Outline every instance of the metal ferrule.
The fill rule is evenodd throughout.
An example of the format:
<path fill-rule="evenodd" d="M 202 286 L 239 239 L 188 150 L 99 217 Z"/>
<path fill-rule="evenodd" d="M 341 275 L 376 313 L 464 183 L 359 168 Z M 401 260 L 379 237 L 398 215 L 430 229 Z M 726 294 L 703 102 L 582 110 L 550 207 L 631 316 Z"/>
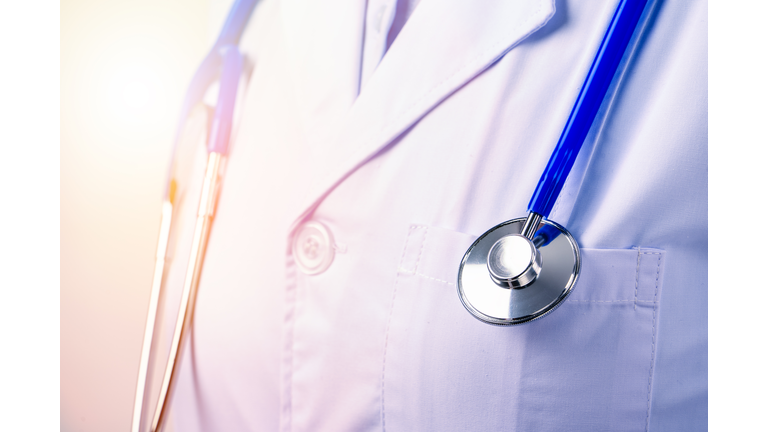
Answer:
<path fill-rule="evenodd" d="M 532 240 L 543 218 L 543 215 L 531 211 L 527 216 L 520 235 Z"/>

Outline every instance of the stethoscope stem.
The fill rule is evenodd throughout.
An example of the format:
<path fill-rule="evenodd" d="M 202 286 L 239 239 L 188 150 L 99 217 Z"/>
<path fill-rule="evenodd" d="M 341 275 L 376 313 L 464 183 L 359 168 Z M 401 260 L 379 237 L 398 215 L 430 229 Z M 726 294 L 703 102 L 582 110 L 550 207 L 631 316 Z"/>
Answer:
<path fill-rule="evenodd" d="M 191 253 L 188 265 L 172 341 L 170 354 L 167 361 L 159 396 L 152 423 L 151 432 L 159 431 L 166 416 L 177 378 L 181 362 L 181 354 L 189 337 L 188 335 L 194 315 L 195 300 L 207 243 L 215 208 L 219 179 L 219 172 L 222 161 L 222 154 L 215 152 L 211 152 L 208 157 L 203 185 L 197 215 Z"/>
<path fill-rule="evenodd" d="M 209 152 L 204 183 L 198 210 L 192 249 L 186 275 L 169 357 L 165 369 L 160 394 L 151 424 L 151 432 L 158 431 L 162 426 L 168 407 L 179 368 L 178 364 L 191 323 L 203 260 L 213 217 L 219 181 L 219 172 L 223 157 L 227 153 L 239 84 L 244 65 L 244 58 L 237 48 L 244 29 L 258 1 L 254 0 L 235 0 L 215 44 L 195 74 L 181 110 L 181 122 L 177 131 L 176 146 L 182 145 L 181 135 L 185 122 L 196 104 L 200 102 L 215 80 L 221 83 L 214 117 L 209 131 L 207 147 Z M 163 282 L 165 263 L 175 200 L 176 179 L 174 173 L 174 163 L 172 159 L 164 204 L 148 314 L 145 330 L 134 404 L 131 432 L 140 432 L 146 389 L 146 382 L 160 294 Z"/>
<path fill-rule="evenodd" d="M 132 421 L 131 432 L 139 432 L 148 370 L 149 359 L 157 314 L 159 298 L 163 279 L 167 248 L 169 240 L 171 223 L 173 214 L 173 206 L 170 200 L 164 200 L 162 207 L 161 226 L 159 236 L 149 305 L 142 347 L 139 371 L 138 375 Z"/>
<path fill-rule="evenodd" d="M 542 215 L 532 211 L 528 213 L 527 217 L 520 234 L 530 240 L 533 240 L 535 234 L 543 217 Z"/>

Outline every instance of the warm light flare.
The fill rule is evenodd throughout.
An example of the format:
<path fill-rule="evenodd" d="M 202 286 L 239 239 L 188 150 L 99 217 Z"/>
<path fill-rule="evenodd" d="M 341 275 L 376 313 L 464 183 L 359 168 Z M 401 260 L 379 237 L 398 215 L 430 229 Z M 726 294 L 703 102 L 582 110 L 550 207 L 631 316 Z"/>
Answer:
<path fill-rule="evenodd" d="M 159 76 L 158 71 L 163 66 L 159 65 L 143 64 L 137 62 L 133 64 L 121 65 L 113 65 L 112 70 L 105 71 L 108 77 L 108 91 L 103 94 L 108 98 L 105 102 L 113 119 L 119 122 L 140 123 L 156 122 L 163 119 L 171 108 L 168 104 L 169 95 Z"/>
<path fill-rule="evenodd" d="M 160 129 L 170 139 L 187 84 L 194 71 L 195 64 L 203 54 L 198 53 L 193 60 L 178 56 L 178 47 L 159 42 L 167 40 L 171 30 L 148 29 L 139 35 L 117 32 L 99 39 L 86 41 L 89 47 L 78 52 L 78 61 L 82 66 L 72 75 L 77 87 L 70 87 L 77 95 L 75 99 L 79 120 L 92 132 L 111 137 L 109 142 L 114 142 L 126 133 L 137 139 L 139 135 L 155 133 Z"/>
<path fill-rule="evenodd" d="M 177 120 L 187 86 L 197 66 L 212 44 L 213 31 L 208 28 L 211 11 L 209 0 L 68 0 L 61 2 L 61 374 L 61 430 L 90 432 L 129 430 L 141 348 L 160 220 L 159 215 Z M 229 3 L 222 2 L 225 14 Z"/>

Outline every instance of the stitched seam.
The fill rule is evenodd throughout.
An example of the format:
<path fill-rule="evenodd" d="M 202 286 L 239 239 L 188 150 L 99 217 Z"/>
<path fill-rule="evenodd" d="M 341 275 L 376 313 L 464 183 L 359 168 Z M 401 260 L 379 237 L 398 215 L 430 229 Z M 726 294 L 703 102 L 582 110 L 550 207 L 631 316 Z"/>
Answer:
<path fill-rule="evenodd" d="M 634 300 L 635 304 L 634 308 L 636 311 L 636 306 L 638 293 L 639 277 L 640 256 L 641 254 L 639 250 L 638 251 L 637 259 L 636 274 L 636 280 L 635 287 Z"/>
<path fill-rule="evenodd" d="M 385 415 L 385 377 L 387 353 L 389 333 L 394 309 L 394 303 L 396 296 L 399 279 L 399 273 L 398 273 L 394 284 L 389 314 L 387 320 L 383 353 L 381 380 L 380 384 L 381 388 L 380 392 L 381 414 L 381 423 L 383 432 L 386 430 Z M 419 226 L 411 225 L 409 230 L 401 256 L 399 269 L 402 269 L 402 265 L 406 251 L 410 242 L 411 235 Z M 423 250 L 424 239 L 422 241 L 421 249 Z M 417 267 L 418 265 L 418 258 L 417 260 Z"/>
<path fill-rule="evenodd" d="M 455 283 L 443 280 L 428 276 L 424 274 L 414 271 L 410 271 L 401 267 L 397 269 L 401 273 L 418 276 L 422 277 L 426 279 L 442 283 L 451 285 L 455 285 Z"/>
<path fill-rule="evenodd" d="M 381 397 L 380 395 L 381 403 L 381 419 L 382 431 L 386 431 L 385 414 L 385 377 L 388 341 L 389 333 L 394 309 L 394 305 L 399 279 L 399 275 L 397 275 L 393 289 L 390 310 L 387 320 L 387 325 L 385 333 L 385 337 L 383 357 L 381 377 Z"/>
<path fill-rule="evenodd" d="M 410 225 L 409 229 L 403 249 L 401 254 L 399 267 L 400 269 L 404 269 L 404 264 L 405 254 L 408 249 L 408 244 L 410 243 L 410 239 L 412 234 L 415 229 L 420 228 L 419 226 L 415 225 Z M 406 271 L 409 272 L 411 271 Z"/>
<path fill-rule="evenodd" d="M 655 301 L 647 300 L 635 300 L 630 299 L 626 300 L 567 300 L 567 302 L 582 303 L 655 303 Z"/>
<path fill-rule="evenodd" d="M 657 312 L 658 306 L 654 306 L 653 311 L 652 339 L 651 350 L 651 357 L 649 370 L 648 387 L 647 413 L 646 424 L 646 432 L 648 432 L 650 427 L 651 392 L 654 363 L 655 356 L 656 322 Z M 661 256 L 660 252 L 655 255 L 659 255 L 657 261 L 657 271 L 655 285 L 654 302 L 657 301 L 659 282 Z"/>
<path fill-rule="evenodd" d="M 280 427 L 281 431 L 290 431 L 292 427 L 293 379 L 293 374 L 295 355 L 294 332 L 296 316 L 296 304 L 298 300 L 298 280 L 295 265 L 290 252 L 286 257 L 286 278 L 287 286 L 293 287 L 286 292 L 286 309 L 284 317 L 286 328 L 283 338 L 283 351 L 281 354 L 281 384 L 283 387 L 280 394 L 281 400 L 281 406 Z"/>
<path fill-rule="evenodd" d="M 642 301 L 638 300 L 639 277 L 640 257 L 642 255 L 662 255 L 658 252 L 647 252 L 638 250 L 637 264 L 636 273 L 635 296 L 635 305 L 634 309 L 636 310 L 636 303 L 641 302 L 649 302 L 647 301 Z"/>
<path fill-rule="evenodd" d="M 429 226 L 426 226 L 425 229 L 424 237 L 419 251 L 414 269 L 414 273 L 418 272 L 421 257 L 424 250 L 425 244 L 427 241 L 429 230 Z"/>

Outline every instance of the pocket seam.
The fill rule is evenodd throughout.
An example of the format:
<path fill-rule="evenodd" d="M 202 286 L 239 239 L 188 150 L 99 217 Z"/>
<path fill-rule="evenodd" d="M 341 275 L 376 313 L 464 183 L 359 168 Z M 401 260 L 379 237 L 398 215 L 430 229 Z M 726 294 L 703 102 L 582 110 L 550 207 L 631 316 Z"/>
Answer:
<path fill-rule="evenodd" d="M 636 303 L 649 303 L 653 304 L 657 303 L 656 300 L 634 300 L 630 299 L 622 300 L 575 300 L 567 299 L 566 302 L 573 303 Z"/>
<path fill-rule="evenodd" d="M 636 310 L 638 302 L 650 302 L 648 301 L 638 301 L 638 292 L 640 269 L 640 259 L 641 255 L 659 255 L 657 263 L 656 286 L 656 292 L 653 303 L 657 302 L 656 301 L 656 295 L 658 291 L 658 283 L 659 273 L 661 254 L 660 252 L 644 252 L 638 249 L 637 259 L 635 288 L 634 303 L 635 303 L 634 308 Z"/>
<path fill-rule="evenodd" d="M 397 272 L 401 273 L 418 276 L 426 279 L 429 280 L 445 284 L 451 285 L 455 285 L 455 283 L 432 277 L 428 276 L 424 274 L 413 271 L 410 271 L 405 269 L 401 267 L 399 267 Z"/>
<path fill-rule="evenodd" d="M 385 377 L 388 345 L 391 325 L 397 291 L 401 272 L 416 274 L 428 232 L 429 227 L 421 225 L 411 225 L 409 229 L 403 249 L 401 253 L 400 262 L 398 266 L 398 270 L 393 287 L 393 291 L 390 306 L 390 310 L 387 319 L 383 352 L 381 379 L 380 385 L 381 421 L 382 432 L 386 432 L 385 397 Z M 404 263 L 407 250 L 411 241 L 411 237 L 415 230 L 421 228 L 425 228 L 425 234 L 422 240 L 419 253 L 416 263 L 412 272 L 404 268 Z"/>
<path fill-rule="evenodd" d="M 652 337 L 651 350 L 651 357 L 649 370 L 648 389 L 646 423 L 646 432 L 648 432 L 650 427 L 650 418 L 652 382 L 654 370 L 655 357 L 656 326 L 658 307 L 658 295 L 660 271 L 661 259 L 661 253 L 642 252 L 643 254 L 658 255 L 657 260 L 657 270 L 655 282 L 654 302 L 653 311 L 653 320 L 651 333 Z"/>
<path fill-rule="evenodd" d="M 386 389 L 388 375 L 396 374 L 401 366 L 398 361 L 392 362 L 398 358 L 398 343 L 401 329 L 400 318 L 402 303 L 398 308 L 398 316 L 394 315 L 394 306 L 398 294 L 408 300 L 411 284 L 420 284 L 419 280 L 426 280 L 451 286 L 457 285 L 442 278 L 448 276 L 447 272 L 439 272 L 433 264 L 434 258 L 432 254 L 441 250 L 445 244 L 452 246 L 452 242 L 443 240 L 443 228 L 426 225 L 410 225 L 408 231 L 393 285 L 390 308 L 387 318 L 382 364 L 380 397 L 381 431 L 386 432 L 386 409 L 385 394 L 388 390 L 392 398 L 392 388 Z M 587 306 L 591 304 L 602 304 L 609 308 L 613 304 L 631 314 L 630 304 L 642 308 L 652 308 L 652 317 L 650 363 L 647 385 L 646 432 L 649 431 L 653 376 L 655 371 L 655 347 L 661 286 L 662 282 L 660 269 L 665 257 L 665 251 L 635 247 L 628 249 L 616 249 L 625 254 L 622 263 L 625 277 L 621 281 L 624 291 L 620 298 L 611 300 L 596 300 L 566 299 L 567 302 Z M 642 416 L 641 408 L 643 379 L 642 375 L 636 377 L 636 420 L 641 426 Z M 636 254 L 636 272 L 634 296 L 630 298 L 631 290 L 631 252 Z M 393 426 L 400 421 L 396 411 L 390 421 Z M 654 280 L 654 295 L 650 296 L 650 282 Z M 655 255 L 657 259 L 655 264 L 652 257 L 643 258 L 643 255 Z M 642 269 L 643 285 L 638 284 Z M 638 347 L 641 353 L 642 341 L 638 339 Z M 644 325 L 647 332 L 647 315 L 645 315 Z M 431 272 L 440 277 L 428 276 Z M 419 276 L 418 280 L 408 276 Z M 393 345 L 389 346 L 390 335 Z M 654 263 L 656 268 L 655 276 L 653 270 Z M 398 389 L 393 392 L 397 397 Z M 637 362 L 638 368 L 643 363 Z"/>
<path fill-rule="evenodd" d="M 403 273 L 411 275 L 419 276 L 428 280 L 455 286 L 456 283 L 429 276 L 419 272 L 419 266 L 421 262 L 421 258 L 425 249 L 425 246 L 429 238 L 430 229 L 430 225 L 411 225 L 406 239 L 405 245 L 401 254 L 400 263 L 397 269 L 398 273 Z M 424 228 L 424 233 L 416 260 L 415 259 L 414 269 L 412 270 L 407 269 L 404 264 L 406 252 L 407 251 L 411 241 L 411 236 L 416 229 L 421 229 Z"/>

